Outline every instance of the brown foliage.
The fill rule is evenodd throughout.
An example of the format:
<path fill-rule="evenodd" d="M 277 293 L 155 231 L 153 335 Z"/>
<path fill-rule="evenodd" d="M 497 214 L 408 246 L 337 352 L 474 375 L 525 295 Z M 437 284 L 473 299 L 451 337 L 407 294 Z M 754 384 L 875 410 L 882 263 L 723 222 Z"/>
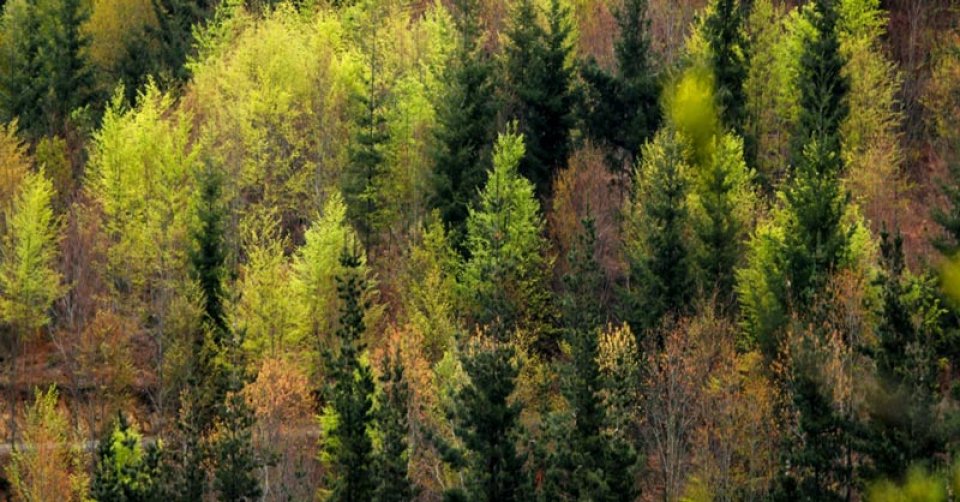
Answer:
<path fill-rule="evenodd" d="M 17 121 L 4 125 L 0 123 L 0 213 L 6 212 L 18 189 L 21 179 L 30 167 L 31 161 L 23 144 L 17 136 Z M 0 225 L 3 225 L 1 217 Z"/>

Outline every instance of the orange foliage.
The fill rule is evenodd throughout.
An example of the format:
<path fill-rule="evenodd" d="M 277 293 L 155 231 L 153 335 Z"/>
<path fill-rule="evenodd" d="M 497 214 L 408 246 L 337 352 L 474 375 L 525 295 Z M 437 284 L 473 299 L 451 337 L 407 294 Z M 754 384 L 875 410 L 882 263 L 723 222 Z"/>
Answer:
<path fill-rule="evenodd" d="M 603 152 L 598 148 L 588 145 L 573 154 L 567 169 L 559 173 L 555 183 L 555 190 L 552 208 L 547 217 L 549 231 L 561 259 L 556 263 L 555 272 L 559 277 L 567 271 L 567 265 L 564 259 L 583 231 L 582 220 L 589 217 L 594 219 L 597 236 L 596 258 L 604 269 L 609 277 L 617 277 L 624 269 L 623 259 L 620 254 L 619 211 L 625 194 L 615 182 L 615 178 L 606 167 Z"/>

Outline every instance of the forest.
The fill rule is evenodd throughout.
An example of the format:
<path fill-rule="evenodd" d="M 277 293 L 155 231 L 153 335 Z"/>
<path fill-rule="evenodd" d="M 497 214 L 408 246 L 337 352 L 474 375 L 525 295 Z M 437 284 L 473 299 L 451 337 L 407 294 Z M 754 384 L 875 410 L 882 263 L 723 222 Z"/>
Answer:
<path fill-rule="evenodd" d="M 333 502 L 960 501 L 960 4 L 955 0 L 0 0 L 0 499 L 29 502 L 329 501 Z"/>

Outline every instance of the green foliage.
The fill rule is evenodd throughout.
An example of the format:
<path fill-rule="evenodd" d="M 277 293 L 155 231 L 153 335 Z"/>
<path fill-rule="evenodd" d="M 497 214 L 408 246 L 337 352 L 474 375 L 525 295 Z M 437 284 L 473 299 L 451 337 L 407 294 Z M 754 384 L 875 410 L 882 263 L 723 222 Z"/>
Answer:
<path fill-rule="evenodd" d="M 463 352 L 461 362 L 470 382 L 457 393 L 452 418 L 455 435 L 463 445 L 461 450 L 452 452 L 447 456 L 454 466 L 464 469 L 465 482 L 462 490 L 454 489 L 445 494 L 445 500 L 462 500 L 470 502 L 504 502 L 530 500 L 526 497 L 528 482 L 522 459 L 518 454 L 516 444 L 521 428 L 519 421 L 521 404 L 510 399 L 515 389 L 519 370 L 514 360 L 514 350 L 508 345 L 490 340 L 477 341 Z"/>
<path fill-rule="evenodd" d="M 619 151 L 607 160 L 609 167 L 616 173 L 628 172 L 634 166 L 644 143 L 653 136 L 660 123 L 659 88 L 650 60 L 649 19 L 647 15 L 648 0 L 627 0 L 614 11 L 620 34 L 614 44 L 614 51 L 617 62 L 617 71 L 614 75 L 605 71 L 594 61 L 588 61 L 581 72 L 586 85 L 585 92 L 584 130 L 587 136 L 594 141 Z"/>
<path fill-rule="evenodd" d="M 365 331 L 364 316 L 369 304 L 362 296 L 366 288 L 361 259 L 357 254 L 348 254 L 345 249 L 341 258 L 342 275 L 337 277 L 337 288 L 340 301 L 340 319 L 337 335 L 339 342 L 339 353 L 328 356 L 331 375 L 333 383 L 329 391 L 330 406 L 323 434 L 321 459 L 329 466 L 325 500 L 341 502 L 358 502 L 372 500 L 376 486 L 374 474 L 374 454 L 370 431 L 375 417 L 372 408 L 374 385 L 373 376 L 368 364 L 361 357 L 366 345 L 361 340 Z"/>
<path fill-rule="evenodd" d="M 705 294 L 715 293 L 718 303 L 727 304 L 732 302 L 735 284 L 735 268 L 742 264 L 746 241 L 752 227 L 758 205 L 753 182 L 753 172 L 747 167 L 744 157 L 742 140 L 732 134 L 715 137 L 712 157 L 706 165 L 700 167 L 690 198 L 690 215 L 696 240 L 693 260 L 700 290 Z"/>
<path fill-rule="evenodd" d="M 56 267 L 58 236 L 58 222 L 53 213 L 52 200 L 55 194 L 51 183 L 42 170 L 24 176 L 10 212 L 6 219 L 6 233 L 3 237 L 0 249 L 0 319 L 13 328 L 15 337 L 25 338 L 49 323 L 49 311 L 52 304 L 62 294 L 61 276 Z"/>
<path fill-rule="evenodd" d="M 883 479 L 874 483 L 868 488 L 866 500 L 870 502 L 944 502 L 950 499 L 947 494 L 951 492 L 955 494 L 958 487 L 955 478 L 951 487 L 950 481 L 935 473 L 929 473 L 921 467 L 915 467 L 910 468 L 902 483 L 896 483 L 888 479 Z M 955 473 L 960 469 L 954 468 Z"/>
<path fill-rule="evenodd" d="M 126 418 L 121 412 L 109 433 L 98 445 L 96 464 L 91 486 L 91 496 L 95 501 L 136 502 L 159 502 L 163 500 L 162 479 L 160 460 L 163 450 L 159 443 L 143 446 L 143 438 L 139 431 L 128 423 Z"/>
<path fill-rule="evenodd" d="M 412 499 L 416 491 L 408 472 L 409 454 L 409 440 L 410 428 L 408 420 L 410 392 L 404 373 L 404 367 L 398 351 L 393 358 L 388 356 L 384 361 L 384 371 L 380 379 L 384 389 L 384 398 L 377 413 L 377 427 L 381 444 L 376 456 L 375 473 L 377 483 L 374 493 L 374 500 L 378 502 L 404 502 Z"/>
<path fill-rule="evenodd" d="M 551 0 L 546 15 L 546 28 L 539 23 L 536 0 L 521 0 L 514 5 L 513 22 L 506 34 L 508 40 L 505 50 L 505 64 L 503 70 L 504 92 L 509 105 L 508 117 L 516 120 L 526 145 L 526 151 L 520 165 L 520 173 L 534 183 L 538 197 L 544 198 L 549 196 L 553 178 L 566 164 L 571 147 L 570 130 L 573 125 L 573 95 L 571 89 L 573 74 L 569 62 L 572 53 L 569 10 L 561 0 Z"/>
<path fill-rule="evenodd" d="M 82 33 L 81 26 L 89 16 L 88 5 L 83 0 L 14 0 L 5 6 L 0 24 L 0 121 L 7 122 L 19 117 L 20 127 L 32 138 L 64 132 L 73 112 L 94 103 L 93 72 L 86 56 L 89 39 Z"/>
<path fill-rule="evenodd" d="M 501 134 L 493 152 L 493 166 L 476 208 L 471 210 L 467 222 L 467 249 L 470 257 L 464 266 L 461 287 L 475 323 L 489 326 L 495 336 L 505 339 L 518 329 L 526 331 L 529 335 L 539 336 L 549 303 L 546 281 L 546 273 L 549 262 L 542 252 L 548 247 L 542 235 L 543 224 L 533 185 L 516 171 L 525 154 L 524 137 L 513 133 Z"/>
<path fill-rule="evenodd" d="M 251 501 L 258 500 L 262 493 L 259 483 L 258 471 L 262 465 L 253 446 L 253 429 L 255 418 L 252 411 L 239 390 L 238 382 L 234 381 L 232 391 L 227 395 L 222 407 L 211 446 L 211 454 L 216 466 L 213 476 L 213 486 L 220 500 L 243 501 Z"/>
<path fill-rule="evenodd" d="M 624 245 L 630 269 L 630 289 L 625 292 L 628 311 L 627 318 L 638 335 L 658 325 L 664 316 L 681 314 L 688 309 L 688 302 L 692 295 L 691 248 L 689 237 L 688 198 L 690 178 L 689 150 L 683 137 L 674 129 L 668 127 L 661 130 L 644 148 L 641 161 L 635 176 L 636 182 L 633 198 L 626 209 L 626 223 Z"/>
<path fill-rule="evenodd" d="M 711 6 L 705 25 L 705 32 L 710 48 L 710 61 L 715 79 L 716 99 L 724 125 L 741 135 L 744 135 L 745 109 L 746 99 L 744 89 L 744 83 L 747 77 L 749 47 L 743 27 L 749 7 L 748 3 L 737 0 L 716 0 Z"/>
<path fill-rule="evenodd" d="M 469 207 L 475 202 L 489 161 L 489 146 L 492 142 L 495 118 L 493 76 L 493 61 L 483 46 L 485 38 L 479 23 L 479 0 L 459 0 L 455 5 L 455 18 L 460 34 L 456 55 L 446 69 L 444 77 L 446 89 L 438 108 L 437 147 L 434 159 L 434 207 L 438 208 L 456 246 L 461 248 L 465 235 Z"/>
<path fill-rule="evenodd" d="M 603 396 L 606 383 L 599 367 L 599 335 L 604 323 L 599 303 L 605 278 L 594 256 L 596 238 L 592 221 L 587 219 L 584 223 L 585 230 L 578 243 L 571 251 L 568 261 L 573 264 L 571 272 L 564 277 L 565 291 L 564 301 L 565 341 L 569 344 L 572 359 L 562 381 L 563 394 L 569 405 L 569 417 L 573 421 L 557 428 L 555 440 L 556 451 L 550 456 L 543 496 L 549 500 L 559 499 L 608 501 L 633 500 L 637 495 L 634 476 L 635 453 L 628 444 L 607 430 L 613 423 L 608 419 Z"/>

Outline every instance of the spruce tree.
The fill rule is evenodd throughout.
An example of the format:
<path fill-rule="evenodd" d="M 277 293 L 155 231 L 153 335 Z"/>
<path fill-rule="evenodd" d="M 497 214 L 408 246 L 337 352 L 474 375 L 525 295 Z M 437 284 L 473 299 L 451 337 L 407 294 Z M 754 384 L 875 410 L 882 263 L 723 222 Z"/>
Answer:
<path fill-rule="evenodd" d="M 599 300 L 606 278 L 594 256 L 596 237 L 592 220 L 585 220 L 584 232 L 568 258 L 572 271 L 564 277 L 564 334 L 571 351 L 571 362 L 564 372 L 562 383 L 563 394 L 569 405 L 573 426 L 559 427 L 555 438 L 556 450 L 550 461 L 544 495 L 546 499 L 610 501 L 633 500 L 637 494 L 634 481 L 634 465 L 637 457 L 627 443 L 607 432 L 608 422 L 602 397 L 603 381 L 598 362 L 598 337 L 604 318 Z"/>
<path fill-rule="evenodd" d="M 743 137 L 746 117 L 746 98 L 744 85 L 749 64 L 748 57 L 748 44 L 744 28 L 748 6 L 743 0 L 715 0 L 705 23 L 705 32 L 710 48 L 710 60 L 715 80 L 715 97 L 723 124 Z"/>
<path fill-rule="evenodd" d="M 330 429 L 324 431 L 323 456 L 329 464 L 328 478 L 329 502 L 365 502 L 373 499 L 376 486 L 372 470 L 375 460 L 372 442 L 368 432 L 373 423 L 372 399 L 374 384 L 371 370 L 361 357 L 365 347 L 361 339 L 366 329 L 364 318 L 369 303 L 363 297 L 366 280 L 362 275 L 360 258 L 356 254 L 344 252 L 340 262 L 345 271 L 344 276 L 337 279 L 340 304 L 340 322 L 336 333 L 339 344 L 338 354 L 328 356 L 331 376 L 334 382 L 329 390 L 330 412 L 335 416 Z"/>
<path fill-rule="evenodd" d="M 342 189 L 350 219 L 368 250 L 373 246 L 376 233 L 381 227 L 379 220 L 382 207 L 382 179 L 386 168 L 383 149 L 389 138 L 386 126 L 385 106 L 386 94 L 378 37 L 379 31 L 377 12 L 378 7 L 375 2 L 372 8 L 374 12 L 366 39 L 366 68 L 363 74 L 363 89 L 352 96 L 355 106 L 352 135 L 349 147 L 349 162 L 343 174 Z"/>
<path fill-rule="evenodd" d="M 642 162 L 637 172 L 634 200 L 628 214 L 626 248 L 630 270 L 630 284 L 625 296 L 627 311 L 625 315 L 638 336 L 658 325 L 664 317 L 682 314 L 687 309 L 692 293 L 692 281 L 690 247 L 688 240 L 689 215 L 687 206 L 688 182 L 687 149 L 681 136 L 670 127 L 660 131 L 652 142 L 644 148 Z"/>
<path fill-rule="evenodd" d="M 435 164 L 433 180 L 433 205 L 438 208 L 455 247 L 464 252 L 462 243 L 465 238 L 468 209 L 476 200 L 478 190 L 482 185 L 489 159 L 489 146 L 492 142 L 496 111 L 494 106 L 493 67 L 491 58 L 483 46 L 485 38 L 480 20 L 479 0 L 457 0 L 454 4 L 454 14 L 460 35 L 456 58 L 447 66 L 444 75 L 446 89 L 437 111 L 437 147 L 434 157 Z"/>
<path fill-rule="evenodd" d="M 8 5 L 4 11 L 0 35 L 3 39 L 0 43 L 0 121 L 9 122 L 16 117 L 22 130 L 35 140 L 42 136 L 63 135 L 73 111 L 94 103 L 96 97 L 92 67 L 86 57 L 89 40 L 82 30 L 82 26 L 89 16 L 89 7 L 83 0 L 16 0 Z"/>
<path fill-rule="evenodd" d="M 211 445 L 211 453 L 216 466 L 213 474 L 213 486 L 220 500 L 241 501 L 251 501 L 258 500 L 262 493 L 257 475 L 257 471 L 262 465 L 253 446 L 253 427 L 255 423 L 253 412 L 240 392 L 241 388 L 235 375 L 231 391 L 222 406 L 215 438 Z"/>
<path fill-rule="evenodd" d="M 464 467 L 465 486 L 463 491 L 453 490 L 444 496 L 446 500 L 461 500 L 471 502 L 507 502 L 528 500 L 528 480 L 523 467 L 524 463 L 517 451 L 516 444 L 520 430 L 519 418 L 521 410 L 520 403 L 509 399 L 516 387 L 518 368 L 513 361 L 514 353 L 512 348 L 494 340 L 478 340 L 464 351 L 461 362 L 470 382 L 458 392 L 451 419 L 455 434 L 462 444 L 462 450 L 448 455 L 456 467 Z"/>
<path fill-rule="evenodd" d="M 571 147 L 570 130 L 573 125 L 573 111 L 574 100 L 571 88 L 573 78 L 572 71 L 567 62 L 571 54 L 569 10 L 558 0 L 550 0 L 546 29 L 538 21 L 536 0 L 520 0 L 515 7 L 513 23 L 507 33 L 506 60 L 503 77 L 508 101 L 508 116 L 517 121 L 526 143 L 526 154 L 521 163 L 520 172 L 535 184 L 537 197 L 544 198 L 549 196 L 552 180 L 557 171 L 565 166 Z"/>
<path fill-rule="evenodd" d="M 160 464 L 161 448 L 155 445 L 143 447 L 141 434 L 129 424 L 123 413 L 119 413 L 117 420 L 97 447 L 96 462 L 92 479 L 90 496 L 97 501 L 126 502 L 158 502 L 165 500 L 162 487 L 163 477 Z"/>
<path fill-rule="evenodd" d="M 785 236 L 784 258 L 792 303 L 800 310 L 811 301 L 814 294 L 842 261 L 848 249 L 850 233 L 841 222 L 849 202 L 849 195 L 842 184 L 843 164 L 840 127 L 847 114 L 846 94 L 849 86 L 843 73 L 844 59 L 840 53 L 836 31 L 837 13 L 835 0 L 815 0 L 813 8 L 806 11 L 816 32 L 806 39 L 801 59 L 800 88 L 800 114 L 797 130 L 792 140 L 792 172 L 783 195 L 788 215 Z"/>
<path fill-rule="evenodd" d="M 415 492 L 414 486 L 408 474 L 409 448 L 408 439 L 409 432 L 408 411 L 410 394 L 408 384 L 404 374 L 404 368 L 398 351 L 393 358 L 387 357 L 384 363 L 384 373 L 380 378 L 384 388 L 384 400 L 377 414 L 377 423 L 381 438 L 381 448 L 377 454 L 376 472 L 377 484 L 374 496 L 376 502 L 405 502 L 413 499 Z"/>
<path fill-rule="evenodd" d="M 586 84 L 583 115 L 584 129 L 586 136 L 595 142 L 611 149 L 607 165 L 616 173 L 629 175 L 639 156 L 643 144 L 653 137 L 660 124 L 661 116 L 657 78 L 650 62 L 649 21 L 647 17 L 648 0 L 626 0 L 613 12 L 620 32 L 614 46 L 617 64 L 616 73 L 607 72 L 591 59 L 583 68 L 582 76 Z"/>

